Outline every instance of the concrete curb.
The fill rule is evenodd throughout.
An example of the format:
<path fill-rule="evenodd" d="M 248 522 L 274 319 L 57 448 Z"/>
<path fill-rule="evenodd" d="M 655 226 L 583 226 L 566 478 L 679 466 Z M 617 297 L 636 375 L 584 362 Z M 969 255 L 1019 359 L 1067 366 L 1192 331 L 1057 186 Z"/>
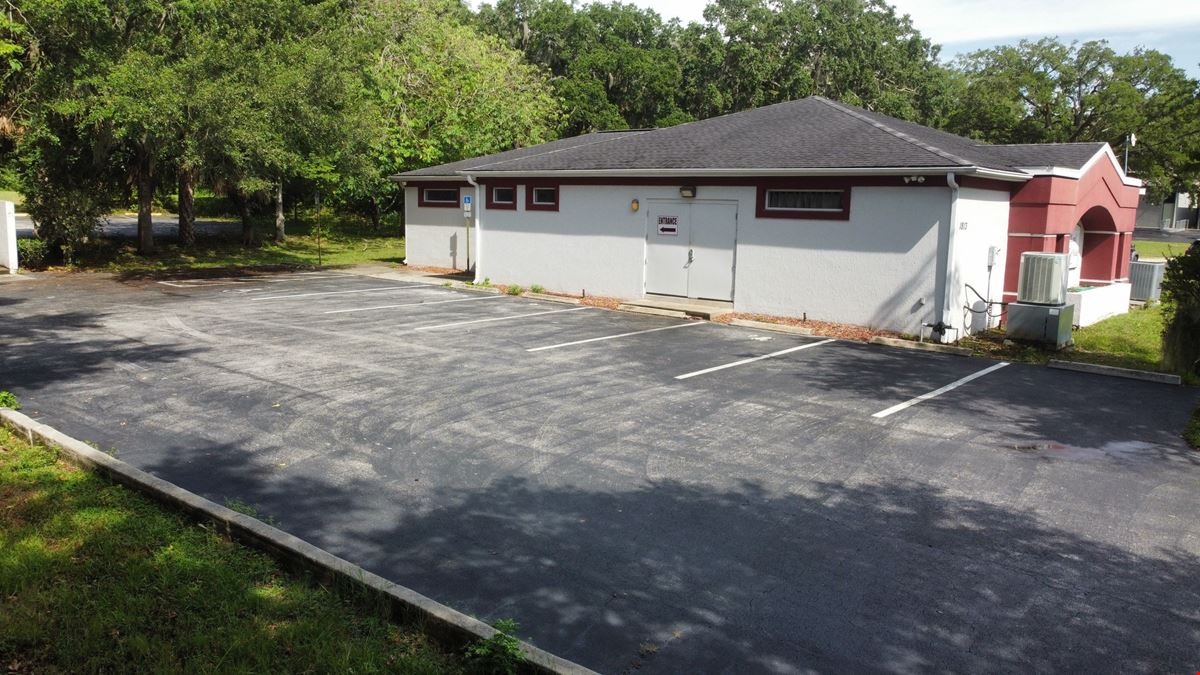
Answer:
<path fill-rule="evenodd" d="M 1181 385 L 1182 381 L 1180 376 L 1171 374 L 1101 365 L 1057 360 L 1050 360 L 1047 365 L 1051 368 L 1061 369 L 1122 378 L 1176 385 Z"/>
<path fill-rule="evenodd" d="M 925 342 L 916 342 L 909 340 L 879 336 L 875 336 L 869 339 L 869 344 L 940 353 L 969 357 L 974 352 L 969 348 Z"/>
<path fill-rule="evenodd" d="M 496 630 L 487 624 L 365 570 L 304 541 L 249 516 L 236 512 L 134 467 L 14 410 L 0 408 L 0 422 L 32 441 L 38 440 L 58 450 L 64 460 L 105 475 L 116 482 L 138 491 L 168 506 L 182 511 L 199 521 L 211 523 L 228 536 L 271 555 L 289 568 L 310 572 L 323 581 L 338 581 L 359 587 L 386 600 L 395 616 L 421 623 L 425 632 L 450 647 L 457 648 L 479 639 L 487 639 L 496 634 Z M 527 661 L 522 672 L 553 674 L 595 675 L 593 671 L 523 642 L 520 647 Z"/>
<path fill-rule="evenodd" d="M 753 328 L 796 335 L 809 336 L 813 336 L 813 330 L 802 327 L 745 319 L 734 318 L 729 323 L 734 326 Z"/>
<path fill-rule="evenodd" d="M 545 301 L 577 305 L 581 304 L 581 299 L 567 296 L 560 296 L 542 293 L 536 293 L 531 291 L 523 294 L 524 297 L 536 299 Z"/>

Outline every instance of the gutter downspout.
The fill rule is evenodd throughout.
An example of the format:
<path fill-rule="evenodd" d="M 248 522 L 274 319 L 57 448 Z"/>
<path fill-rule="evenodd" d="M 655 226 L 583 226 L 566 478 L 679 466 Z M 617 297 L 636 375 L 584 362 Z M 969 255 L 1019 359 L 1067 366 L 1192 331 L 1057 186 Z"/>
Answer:
<path fill-rule="evenodd" d="M 946 176 L 951 193 L 950 198 L 950 209 L 948 227 L 946 262 L 946 270 L 944 282 L 944 290 L 939 322 L 939 338 L 942 343 L 949 343 L 948 333 L 952 325 L 953 312 L 952 305 L 955 294 L 952 283 L 955 276 L 954 264 L 955 238 L 957 227 L 957 202 L 959 198 L 960 186 L 956 181 L 954 172 L 949 172 Z"/>
<path fill-rule="evenodd" d="M 474 283 L 482 283 L 484 278 L 482 274 L 481 265 L 482 238 L 481 221 L 481 214 L 483 206 L 480 200 L 480 186 L 472 175 L 464 173 L 466 181 L 474 188 L 474 197 L 473 220 L 475 235 L 475 274 Z M 468 246 L 470 246 L 470 234 L 468 231 Z"/>
<path fill-rule="evenodd" d="M 407 198 L 404 201 L 404 212 L 402 215 L 402 224 L 407 223 L 407 218 L 409 205 Z M 407 181 L 397 181 L 401 188 L 403 194 L 407 187 Z M 406 255 L 401 261 L 401 265 L 407 265 L 407 252 Z"/>

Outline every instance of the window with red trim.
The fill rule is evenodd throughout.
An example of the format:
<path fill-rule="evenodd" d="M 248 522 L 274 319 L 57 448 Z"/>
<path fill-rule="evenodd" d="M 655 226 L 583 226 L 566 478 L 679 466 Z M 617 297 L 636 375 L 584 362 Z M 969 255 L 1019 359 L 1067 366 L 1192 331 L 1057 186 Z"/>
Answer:
<path fill-rule="evenodd" d="M 427 185 L 418 187 L 418 206 L 425 207 L 455 208 L 459 206 L 460 192 L 459 186 Z"/>
<path fill-rule="evenodd" d="M 515 210 L 517 207 L 517 188 L 515 184 L 489 184 L 486 189 L 488 209 L 500 209 Z"/>
<path fill-rule="evenodd" d="M 851 189 L 848 185 L 827 185 L 804 183 L 772 183 L 759 184 L 757 191 L 757 202 L 756 215 L 760 218 L 821 219 L 847 220 L 849 216 Z"/>
<path fill-rule="evenodd" d="M 560 189 L 557 184 L 531 184 L 526 186 L 526 210 L 556 211 L 559 210 L 559 199 Z"/>

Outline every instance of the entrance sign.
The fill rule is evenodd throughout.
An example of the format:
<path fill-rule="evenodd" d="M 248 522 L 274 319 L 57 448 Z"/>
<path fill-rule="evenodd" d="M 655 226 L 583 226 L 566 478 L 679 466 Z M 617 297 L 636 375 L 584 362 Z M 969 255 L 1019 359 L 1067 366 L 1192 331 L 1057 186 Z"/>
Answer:
<path fill-rule="evenodd" d="M 658 234 L 668 236 L 678 236 L 678 216 L 659 216 L 657 220 L 658 224 Z"/>

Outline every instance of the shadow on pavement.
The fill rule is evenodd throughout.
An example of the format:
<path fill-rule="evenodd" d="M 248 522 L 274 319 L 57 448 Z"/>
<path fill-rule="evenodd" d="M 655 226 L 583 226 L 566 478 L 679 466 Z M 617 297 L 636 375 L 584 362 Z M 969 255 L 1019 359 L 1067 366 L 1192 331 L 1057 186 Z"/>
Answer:
<path fill-rule="evenodd" d="M 801 494 L 775 494 L 748 480 L 730 491 L 668 480 L 629 490 L 598 491 L 504 476 L 479 489 L 436 489 L 429 498 L 405 497 L 400 476 L 394 492 L 381 496 L 378 482 L 255 464 L 250 454 L 231 446 L 170 449 L 170 459 L 144 468 L 217 501 L 234 498 L 250 502 L 282 528 L 399 583 L 483 618 L 514 617 L 535 644 L 604 672 L 733 672 L 826 669 L 833 671 L 1161 671 L 1195 667 L 1200 625 L 1199 558 L 1182 544 L 1136 552 L 1061 529 L 1024 510 L 987 503 L 909 480 L 857 486 L 834 482 L 805 482 Z"/>

